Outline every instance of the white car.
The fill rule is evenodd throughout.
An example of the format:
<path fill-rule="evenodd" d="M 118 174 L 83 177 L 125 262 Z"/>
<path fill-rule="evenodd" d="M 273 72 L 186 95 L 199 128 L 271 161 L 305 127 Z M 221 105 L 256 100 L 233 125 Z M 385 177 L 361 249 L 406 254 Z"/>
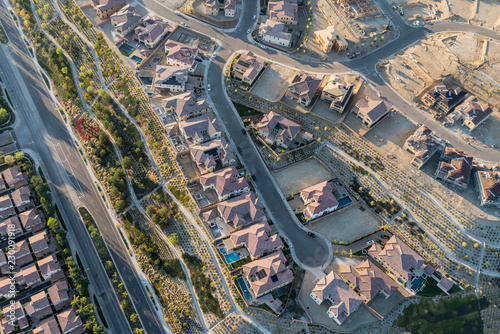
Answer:
<path fill-rule="evenodd" d="M 250 34 L 252 30 L 250 29 L 248 29 L 247 32 L 247 34 Z"/>
<path fill-rule="evenodd" d="M 207 91 L 210 92 L 211 90 L 211 85 L 209 84 L 207 84 Z"/>
<path fill-rule="evenodd" d="M 260 45 L 262 49 L 266 49 L 268 48 L 264 45 Z"/>
<path fill-rule="evenodd" d="M 177 15 L 180 15 L 180 12 L 177 10 L 176 10 L 173 12 Z"/>
<path fill-rule="evenodd" d="M 181 22 L 180 24 L 185 27 L 187 27 L 187 24 L 185 22 Z"/>
<path fill-rule="evenodd" d="M 368 246 L 374 244 L 374 240 L 370 240 L 366 242 L 367 247 Z"/>

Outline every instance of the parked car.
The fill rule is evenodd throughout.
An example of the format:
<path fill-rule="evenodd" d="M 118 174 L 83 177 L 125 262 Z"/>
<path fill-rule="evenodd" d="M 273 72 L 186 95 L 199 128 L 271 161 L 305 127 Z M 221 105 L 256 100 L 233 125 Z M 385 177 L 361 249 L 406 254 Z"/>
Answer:
<path fill-rule="evenodd" d="M 250 29 L 248 29 L 247 32 L 247 34 L 250 34 L 252 30 Z"/>
<path fill-rule="evenodd" d="M 242 151 L 241 147 L 238 146 L 237 149 L 240 154 L 242 153 Z"/>
<path fill-rule="evenodd" d="M 386 239 L 390 239 L 390 236 L 389 235 L 381 234 L 380 237 Z"/>
<path fill-rule="evenodd" d="M 307 235 L 313 237 L 315 237 L 315 234 L 311 232 L 307 232 Z"/>
<path fill-rule="evenodd" d="M 262 49 L 266 49 L 268 48 L 264 45 L 260 45 Z"/>
<path fill-rule="evenodd" d="M 253 19 L 255 22 L 256 18 L 256 15 L 253 15 Z"/>
<path fill-rule="evenodd" d="M 255 182 L 256 181 L 256 177 L 257 176 L 253 175 L 251 176 L 253 181 Z"/>
<path fill-rule="evenodd" d="M 382 241 L 380 239 L 376 239 L 376 242 L 382 244 Z"/>
<path fill-rule="evenodd" d="M 210 92 L 211 90 L 211 85 L 209 84 L 207 84 L 207 91 Z"/>
<path fill-rule="evenodd" d="M 180 12 L 177 10 L 176 10 L 173 12 L 177 15 L 180 15 Z"/>
<path fill-rule="evenodd" d="M 374 244 L 374 241 L 372 240 L 370 240 L 366 242 L 367 247 L 368 246 Z"/>
<path fill-rule="evenodd" d="M 243 129 L 241 130 L 243 135 L 246 135 L 247 133 L 245 129 Z"/>
<path fill-rule="evenodd" d="M 187 24 L 185 22 L 181 22 L 180 24 L 185 27 L 187 27 Z"/>

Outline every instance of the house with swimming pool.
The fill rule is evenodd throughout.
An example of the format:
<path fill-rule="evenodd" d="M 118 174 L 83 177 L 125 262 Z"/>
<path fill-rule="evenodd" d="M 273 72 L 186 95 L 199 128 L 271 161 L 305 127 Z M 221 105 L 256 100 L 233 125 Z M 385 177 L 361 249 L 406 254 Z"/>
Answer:
<path fill-rule="evenodd" d="M 254 260 L 271 253 L 277 250 L 282 249 L 284 245 L 279 235 L 277 234 L 271 235 L 272 229 L 266 221 L 264 221 L 252 225 L 243 229 L 233 232 L 229 238 L 224 240 L 225 249 L 232 249 L 237 250 L 243 248 L 247 250 L 251 260 Z"/>
<path fill-rule="evenodd" d="M 145 45 L 146 47 L 151 49 L 155 47 L 163 38 L 168 32 L 174 29 L 167 23 L 156 17 L 152 16 L 148 16 L 143 20 L 142 25 L 136 27 L 135 30 L 134 39 Z"/>
<path fill-rule="evenodd" d="M 116 32 L 120 33 L 123 36 L 125 36 L 135 29 L 141 22 L 142 16 L 136 13 L 136 7 L 131 5 L 127 5 L 121 9 L 110 17 L 112 25 L 115 27 Z"/>
<path fill-rule="evenodd" d="M 307 220 L 312 220 L 334 211 L 338 208 L 339 204 L 337 199 L 333 193 L 337 190 L 331 181 L 325 181 L 304 189 L 300 193 L 300 197 L 304 202 L 305 206 L 304 215 L 309 219 Z"/>

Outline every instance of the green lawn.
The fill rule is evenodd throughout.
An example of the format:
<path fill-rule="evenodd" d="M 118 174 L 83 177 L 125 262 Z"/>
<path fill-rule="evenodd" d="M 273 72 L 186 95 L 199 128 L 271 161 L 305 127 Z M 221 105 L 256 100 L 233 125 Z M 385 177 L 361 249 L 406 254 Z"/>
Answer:
<path fill-rule="evenodd" d="M 417 293 L 418 295 L 423 296 L 431 297 L 438 296 L 443 296 L 447 294 L 437 286 L 438 282 L 432 278 L 431 279 L 430 277 L 426 279 L 426 284 L 425 288 L 421 291 Z"/>
<path fill-rule="evenodd" d="M 249 107 L 243 105 L 235 102 L 233 102 L 233 104 L 235 107 L 240 117 L 248 116 L 259 115 L 262 113 L 258 111 Z"/>

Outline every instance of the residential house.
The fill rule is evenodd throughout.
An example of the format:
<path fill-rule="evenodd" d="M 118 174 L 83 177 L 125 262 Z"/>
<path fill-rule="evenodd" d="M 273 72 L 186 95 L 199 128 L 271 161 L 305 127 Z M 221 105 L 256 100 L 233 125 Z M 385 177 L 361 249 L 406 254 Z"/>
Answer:
<path fill-rule="evenodd" d="M 57 318 L 63 334 L 83 334 L 85 331 L 83 324 L 80 318 L 76 313 L 74 308 L 72 307 L 58 314 Z"/>
<path fill-rule="evenodd" d="M 362 124 L 370 128 L 379 121 L 386 115 L 388 114 L 392 105 L 386 98 L 381 96 L 380 93 L 372 90 L 366 95 L 366 99 L 360 99 L 352 109 L 351 112 L 355 114 L 359 118 L 362 120 Z"/>
<path fill-rule="evenodd" d="M 61 334 L 61 332 L 54 316 L 52 316 L 47 319 L 43 320 L 37 327 L 33 329 L 33 334 Z"/>
<path fill-rule="evenodd" d="M 101 19 L 105 19 L 109 17 L 118 11 L 126 5 L 126 1 L 124 0 L 92 0 L 92 2 L 96 10 L 97 14 Z"/>
<path fill-rule="evenodd" d="M 27 319 L 23 308 L 20 302 L 16 301 L 14 304 L 10 304 L 3 308 L 2 312 L 4 316 L 1 320 L 5 333 L 9 334 L 17 330 L 25 328 L 29 326 L 29 323 Z"/>
<path fill-rule="evenodd" d="M 316 40 L 324 52 L 326 53 L 330 52 L 334 47 L 337 52 L 340 52 L 346 50 L 348 46 L 348 43 L 335 26 L 331 25 L 325 29 L 316 31 L 314 33 Z"/>
<path fill-rule="evenodd" d="M 481 206 L 500 206 L 500 172 L 479 171 L 475 173 L 476 180 L 475 178 L 478 195 L 478 198 Z"/>
<path fill-rule="evenodd" d="M 211 140 L 215 140 L 221 138 L 222 131 L 219 123 L 213 113 L 209 113 L 186 120 L 179 123 L 179 130 L 186 140 L 190 146 L 199 145 L 203 143 Z"/>
<path fill-rule="evenodd" d="M 196 98 L 193 92 L 188 92 L 170 97 L 162 100 L 161 102 L 162 106 L 166 112 L 174 111 L 178 122 L 186 120 L 190 118 L 196 117 L 206 113 L 210 111 L 210 107 L 205 100 L 199 101 Z"/>
<path fill-rule="evenodd" d="M 234 63 L 233 68 L 233 75 L 244 83 L 248 84 L 250 86 L 254 83 L 256 79 L 264 68 L 266 63 L 264 59 L 257 57 L 250 51 L 246 50 L 240 56 Z"/>
<path fill-rule="evenodd" d="M 62 277 L 64 274 L 58 261 L 57 260 L 56 255 L 52 254 L 38 261 L 37 264 L 41 274 L 45 281 L 50 279 L 53 281 L 57 279 Z"/>
<path fill-rule="evenodd" d="M 21 270 L 14 275 L 17 284 L 21 286 L 25 285 L 29 287 L 41 281 L 41 279 L 35 264 L 31 264 L 27 266 L 22 268 L 21 269 Z"/>
<path fill-rule="evenodd" d="M 18 242 L 17 242 L 14 247 L 15 251 L 14 256 L 16 260 L 16 264 L 17 266 L 21 266 L 34 260 L 30 250 L 27 240 L 23 240 Z"/>
<path fill-rule="evenodd" d="M 387 298 L 398 290 L 398 285 L 386 275 L 374 264 L 368 260 L 364 260 L 356 267 L 350 266 L 343 266 L 341 270 L 340 275 L 349 285 L 353 289 L 358 292 L 365 302 L 368 302 L 380 293 Z"/>
<path fill-rule="evenodd" d="M 168 89 L 172 92 L 181 92 L 185 91 L 186 85 L 188 81 L 188 72 L 187 68 L 181 68 L 173 66 L 167 66 L 159 65 L 156 67 L 156 71 L 154 79 L 154 87 L 158 89 Z"/>
<path fill-rule="evenodd" d="M 15 165 L 17 166 L 10 167 L 3 171 L 2 173 L 5 180 L 5 182 L 9 188 L 16 188 L 28 185 L 28 181 L 25 175 L 22 171 L 20 167 L 21 166 Z"/>
<path fill-rule="evenodd" d="M 254 260 L 271 253 L 284 247 L 283 242 L 278 234 L 270 235 L 271 229 L 269 225 L 265 220 L 232 233 L 229 239 L 225 239 L 230 241 L 231 248 L 245 247 L 248 251 L 252 260 Z M 229 244 L 225 242 L 226 245 Z"/>
<path fill-rule="evenodd" d="M 238 172 L 234 166 L 230 166 L 223 169 L 207 174 L 201 176 L 200 181 L 204 191 L 208 189 L 213 189 L 217 194 L 219 201 L 222 201 L 234 196 L 250 191 L 250 187 L 248 183 L 244 177 L 237 177 Z"/>
<path fill-rule="evenodd" d="M 23 232 L 21 225 L 17 216 L 15 216 L 7 219 L 0 223 L 0 238 L 5 238 L 10 235 L 12 237 L 19 234 Z"/>
<path fill-rule="evenodd" d="M 298 71 L 294 76 L 286 91 L 285 96 L 297 101 L 301 105 L 306 107 L 309 106 L 321 82 L 322 81 L 315 76 L 309 75 L 302 71 Z"/>
<path fill-rule="evenodd" d="M 134 30 L 134 39 L 145 45 L 147 47 L 151 49 L 155 47 L 163 38 L 167 33 L 173 29 L 169 24 L 156 17 L 152 16 L 148 16 L 143 20 L 142 25 L 137 26 Z"/>
<path fill-rule="evenodd" d="M 2 177 L 0 175 L 0 191 L 2 191 L 6 189 L 6 184 Z"/>
<path fill-rule="evenodd" d="M 52 314 L 52 309 L 46 293 L 45 290 L 34 295 L 32 295 L 30 300 L 24 307 L 26 312 L 31 318 L 35 318 L 40 319 Z"/>
<path fill-rule="evenodd" d="M 302 190 L 300 194 L 301 199 L 303 200 L 306 207 L 304 213 L 309 220 L 315 219 L 325 214 L 335 211 L 338 207 L 339 204 L 338 201 L 334 195 L 336 188 L 331 181 L 325 181 L 318 184 L 314 185 Z"/>
<path fill-rule="evenodd" d="M 454 148 L 446 147 L 441 157 L 441 160 L 435 174 L 435 179 L 441 180 L 445 183 L 462 189 L 466 189 L 468 185 L 470 176 L 472 169 L 473 157 L 467 155 L 462 151 Z"/>
<path fill-rule="evenodd" d="M 190 147 L 190 153 L 193 159 L 196 163 L 202 175 L 214 171 L 218 167 L 226 167 L 234 164 L 236 160 L 235 155 L 228 142 L 224 138 L 220 139 L 216 139 L 212 141 Z"/>
<path fill-rule="evenodd" d="M 404 285 L 413 281 L 413 278 L 420 277 L 423 272 L 424 266 L 424 259 L 406 244 L 395 236 L 392 236 L 386 243 L 382 250 L 375 244 L 370 248 L 368 254 L 376 261 L 393 274 L 401 285 Z"/>
<path fill-rule="evenodd" d="M 4 298 L 7 299 L 16 294 L 17 290 L 18 289 L 15 289 L 14 285 L 10 278 L 5 277 L 1 277 L 3 278 L 0 278 L 0 299 Z M 11 290 L 11 287 L 13 287 L 13 290 Z"/>
<path fill-rule="evenodd" d="M 320 98 L 330 104 L 329 110 L 337 112 L 342 114 L 349 103 L 353 94 L 354 86 L 352 83 L 348 84 L 341 82 L 339 77 L 332 76 L 327 83 L 323 89 Z"/>
<path fill-rule="evenodd" d="M 288 48 L 292 46 L 292 35 L 289 31 L 289 29 L 285 27 L 285 24 L 274 20 L 268 19 L 264 24 L 260 24 L 259 31 L 259 37 L 265 42 L 276 45 L 281 46 Z"/>
<path fill-rule="evenodd" d="M 124 36 L 128 35 L 131 32 L 140 24 L 142 19 L 141 15 L 136 13 L 136 7 L 131 5 L 127 5 L 121 9 L 117 12 L 111 15 L 111 22 L 117 32 Z"/>
<path fill-rule="evenodd" d="M 25 211 L 25 210 L 34 206 L 34 202 L 31 198 L 31 192 L 29 188 L 30 187 L 23 187 L 17 189 L 11 193 L 11 196 L 14 204 L 20 212 Z"/>
<path fill-rule="evenodd" d="M 244 277 L 250 284 L 250 291 L 253 297 L 256 298 L 260 297 L 265 294 L 273 291 L 289 284 L 293 281 L 293 273 L 286 265 L 286 259 L 281 250 L 279 251 L 256 260 L 244 265 L 243 268 Z"/>
<path fill-rule="evenodd" d="M 40 258 L 43 257 L 48 254 L 49 250 L 49 246 L 47 242 L 48 238 L 48 237 L 45 231 L 43 231 L 37 234 L 36 234 L 28 239 L 32 250 L 36 258 Z"/>
<path fill-rule="evenodd" d="M 233 232 L 253 223 L 264 221 L 266 217 L 263 206 L 253 192 L 249 192 L 217 204 L 217 209 L 220 215 L 226 224 L 229 232 Z"/>
<path fill-rule="evenodd" d="M 442 146 L 433 136 L 431 130 L 424 125 L 416 130 L 414 134 L 409 137 L 405 142 L 403 148 L 412 154 L 413 154 L 413 158 L 411 164 L 420 169 L 435 153 L 439 151 Z"/>
<path fill-rule="evenodd" d="M 208 15 L 216 16 L 218 15 L 221 8 L 221 4 L 220 4 L 219 0 L 206 0 L 205 3 L 205 13 Z"/>
<path fill-rule="evenodd" d="M 226 17 L 233 17 L 235 16 L 236 8 L 236 0 L 206 0 L 205 3 L 205 13 L 208 15 L 217 16 L 221 10 L 223 10 Z"/>
<path fill-rule="evenodd" d="M 343 323 L 351 313 L 355 312 L 363 302 L 363 299 L 352 290 L 335 272 L 331 271 L 331 272 L 317 281 L 309 296 L 319 305 L 326 301 L 328 306 L 327 314 L 331 318 L 339 325 Z"/>
<path fill-rule="evenodd" d="M 5 195 L 0 197 L 0 218 L 4 219 L 15 214 L 15 210 L 13 204 L 9 195 Z"/>
<path fill-rule="evenodd" d="M 452 84 L 447 84 L 440 82 L 435 86 L 427 91 L 422 98 L 422 102 L 427 106 L 433 108 L 442 113 L 447 114 L 465 98 L 468 93 L 460 87 Z"/>
<path fill-rule="evenodd" d="M 69 290 L 68 284 L 66 280 L 60 280 L 55 283 L 46 290 L 50 298 L 52 304 L 57 311 L 62 309 L 70 303 L 68 292 L 68 288 Z"/>
<path fill-rule="evenodd" d="M 281 22 L 288 25 L 297 25 L 298 21 L 298 3 L 289 2 L 284 0 L 279 1 L 272 1 L 268 3 L 268 14 L 270 19 Z"/>
<path fill-rule="evenodd" d="M 32 231 L 35 233 L 39 231 L 44 229 L 46 225 L 45 224 L 42 220 L 36 208 L 34 208 L 20 213 L 19 216 L 22 225 L 27 232 Z"/>
<path fill-rule="evenodd" d="M 198 54 L 198 48 L 196 47 L 172 40 L 168 40 L 165 44 L 166 61 L 167 65 L 179 67 L 188 69 L 189 73 L 193 74 L 196 69 L 197 63 L 195 59 Z"/>
<path fill-rule="evenodd" d="M 473 131 L 487 119 L 491 114 L 493 110 L 489 104 L 485 102 L 480 100 L 475 96 L 471 95 L 461 104 L 457 106 L 455 110 L 461 113 L 464 118 L 463 125 L 468 128 L 469 132 Z"/>
<path fill-rule="evenodd" d="M 300 125 L 274 112 L 270 112 L 262 118 L 260 122 L 257 124 L 258 134 L 261 137 L 267 142 L 273 145 L 277 145 L 286 149 L 291 145 L 299 133 L 301 129 Z"/>
<path fill-rule="evenodd" d="M 236 10 L 237 0 L 225 0 L 224 3 L 224 15 L 227 17 L 234 17 L 236 12 Z"/>

